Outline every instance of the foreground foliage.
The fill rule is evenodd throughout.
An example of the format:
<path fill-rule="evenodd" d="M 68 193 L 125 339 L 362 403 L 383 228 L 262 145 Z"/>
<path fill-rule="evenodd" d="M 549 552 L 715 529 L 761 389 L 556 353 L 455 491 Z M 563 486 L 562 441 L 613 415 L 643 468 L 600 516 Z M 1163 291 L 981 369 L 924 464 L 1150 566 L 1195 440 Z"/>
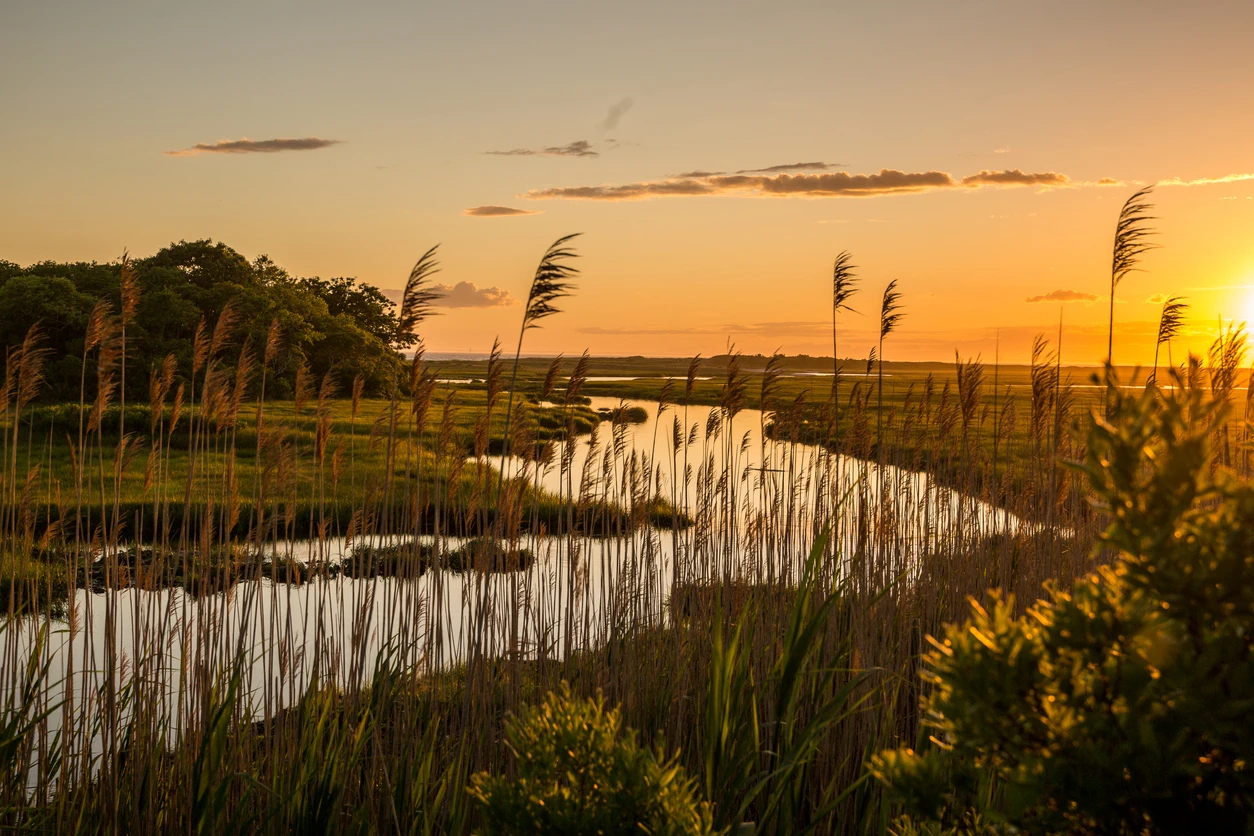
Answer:
<path fill-rule="evenodd" d="M 926 704 L 934 744 L 925 751 L 897 750 L 877 756 L 872 767 L 917 818 L 935 827 L 1034 833 L 1248 832 L 1254 796 L 1254 546 L 1254 484 L 1210 467 L 1209 445 L 1225 418 L 1222 401 L 1206 400 L 1198 389 L 1162 398 L 1154 389 L 1139 397 L 1113 395 L 1112 421 L 1094 420 L 1083 467 L 1099 506 L 1111 519 L 1099 545 L 1119 557 L 1068 590 L 1048 584 L 1047 598 L 1016 618 L 1012 601 L 995 593 L 987 607 L 974 603 L 972 620 L 948 628 L 927 657 L 927 677 L 935 687 Z"/>
<path fill-rule="evenodd" d="M 662 836 L 682 836 L 713 833 L 710 807 L 696 798 L 695 784 L 677 763 L 638 745 L 634 732 L 623 728 L 619 710 L 606 711 L 602 700 L 575 700 L 564 683 L 559 692 L 552 692 L 537 706 L 525 708 L 504 727 L 507 744 L 516 761 L 519 775 L 513 779 L 481 773 L 474 776 L 470 794 L 482 804 L 485 835 L 598 833 L 613 836 L 645 832 Z"/>

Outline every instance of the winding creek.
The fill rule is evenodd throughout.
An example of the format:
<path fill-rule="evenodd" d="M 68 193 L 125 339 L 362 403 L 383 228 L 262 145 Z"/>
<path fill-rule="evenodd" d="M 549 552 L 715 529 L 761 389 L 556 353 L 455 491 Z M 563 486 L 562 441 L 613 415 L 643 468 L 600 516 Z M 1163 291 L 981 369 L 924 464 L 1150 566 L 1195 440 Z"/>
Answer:
<path fill-rule="evenodd" d="M 819 530 L 836 519 L 835 562 L 847 561 L 873 529 L 879 579 L 887 583 L 952 538 L 1016 531 L 1021 524 L 1014 516 L 936 484 L 928 475 L 826 454 L 817 447 L 763 440 L 763 416 L 758 410 L 742 410 L 728 425 L 711 406 L 669 407 L 658 419 L 657 404 L 594 397 L 593 409 L 639 405 L 649 410 L 647 422 L 600 426 L 594 436 L 579 437 L 567 469 L 559 466 L 561 455 L 537 471 L 518 458 L 507 462 L 507 473 L 523 475 L 551 493 L 624 502 L 653 474 L 655 490 L 691 518 L 692 524 L 679 530 L 646 527 L 618 537 L 525 535 L 518 544 L 536 557 L 525 570 L 490 574 L 432 570 L 413 578 L 332 576 L 295 583 L 242 581 L 224 593 L 194 596 L 181 589 L 75 591 L 64 617 L 25 619 L 3 645 L 11 661 L 23 659 L 39 630 L 48 630 L 44 654 L 52 687 L 51 705 L 68 698 L 81 706 L 94 701 L 108 675 L 160 681 L 171 720 L 188 716 L 190 686 L 215 668 L 224 669 L 243 650 L 243 685 L 256 705 L 292 704 L 315 672 L 346 682 L 367 678 L 385 650 L 398 665 L 439 669 L 464 660 L 476 649 L 496 656 L 561 657 L 568 649 L 596 646 L 636 626 L 664 623 L 675 586 L 717 579 L 757 582 L 795 578 Z M 341 538 L 284 543 L 277 551 L 301 564 L 336 563 L 347 553 Z M 465 541 L 427 536 L 421 539 L 447 552 Z M 673 445 L 677 436 L 692 443 Z"/>

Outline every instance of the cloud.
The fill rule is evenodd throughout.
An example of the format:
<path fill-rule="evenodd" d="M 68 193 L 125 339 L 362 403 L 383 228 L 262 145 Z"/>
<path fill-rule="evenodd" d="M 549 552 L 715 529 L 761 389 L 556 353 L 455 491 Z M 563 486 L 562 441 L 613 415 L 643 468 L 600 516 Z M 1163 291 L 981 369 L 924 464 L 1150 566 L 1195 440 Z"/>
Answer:
<path fill-rule="evenodd" d="M 963 177 L 961 183 L 965 186 L 1028 186 L 1035 185 L 1047 187 L 1067 186 L 1072 181 L 1065 175 L 1054 172 L 1026 173 L 1018 169 L 997 171 L 983 170 L 977 174 Z"/>
<path fill-rule="evenodd" d="M 473 217 L 499 217 L 522 216 L 538 214 L 541 212 L 532 210 L 528 210 L 496 205 L 484 205 L 466 209 L 462 214 Z"/>
<path fill-rule="evenodd" d="M 432 303 L 438 307 L 460 308 L 481 308 L 516 305 L 518 301 L 510 295 L 508 291 L 495 287 L 478 288 L 473 282 L 462 281 L 452 286 L 441 284 L 435 285 L 433 289 L 442 295 Z"/>
<path fill-rule="evenodd" d="M 796 194 L 825 196 L 832 195 L 865 196 L 887 194 L 920 192 L 954 187 L 955 181 L 951 175 L 938 171 L 911 173 L 888 169 L 883 169 L 876 174 L 862 175 L 839 172 L 819 174 L 780 175 L 761 178 L 760 187 L 764 193 L 782 195 Z M 724 181 L 734 181 L 734 177 L 727 177 Z"/>
<path fill-rule="evenodd" d="M 1096 185 L 1104 187 L 1109 186 L 1121 186 L 1125 185 L 1123 182 L 1115 178 L 1107 177 L 1101 177 L 1096 183 Z"/>
<path fill-rule="evenodd" d="M 1096 301 L 1098 296 L 1088 293 L 1072 290 L 1058 289 L 1042 295 L 1027 298 L 1026 302 L 1030 303 L 1049 302 L 1058 302 L 1063 303 L 1080 301 L 1088 303 Z"/>
<path fill-rule="evenodd" d="M 769 174 L 794 171 L 828 170 L 834 168 L 844 168 L 844 164 L 819 162 L 809 162 L 807 163 L 799 163 L 775 165 L 764 168 L 738 171 L 737 174 Z"/>
<path fill-rule="evenodd" d="M 1026 173 L 1018 170 L 984 171 L 958 180 L 952 175 L 942 171 L 906 172 L 885 168 L 874 174 L 853 174 L 841 171 L 828 171 L 816 173 L 770 173 L 820 166 L 833 167 L 837 164 L 819 163 L 798 163 L 730 174 L 720 172 L 692 171 L 659 180 L 592 186 L 575 186 L 534 189 L 520 196 L 526 199 L 563 199 L 616 201 L 678 196 L 742 195 L 747 196 L 860 197 L 915 193 L 961 188 L 1005 187 L 1034 185 L 1048 188 L 1075 185 L 1067 176 L 1056 172 Z"/>
<path fill-rule="evenodd" d="M 917 192 L 954 187 L 958 185 L 951 175 L 937 171 L 914 173 L 885 169 L 877 173 L 867 175 L 838 172 L 815 174 L 780 174 L 776 175 L 722 174 L 683 177 L 616 185 L 561 187 L 532 190 L 522 196 L 528 199 L 636 200 L 655 197 L 742 194 L 764 196 L 867 196 Z"/>
<path fill-rule="evenodd" d="M 559 187 L 529 191 L 521 196 L 527 199 L 578 199 L 601 200 L 629 200 L 660 196 L 713 194 L 714 190 L 699 179 L 685 178 L 652 182 L 618 185 Z"/>
<path fill-rule="evenodd" d="M 618 125 L 623 116 L 633 107 L 634 102 L 630 97 L 626 97 L 610 107 L 605 118 L 602 123 L 603 130 L 614 130 Z"/>
<path fill-rule="evenodd" d="M 186 149 L 163 152 L 168 156 L 183 157 L 207 153 L 234 154 L 263 153 L 274 153 L 288 151 L 316 150 L 343 143 L 341 140 L 325 139 L 314 137 L 304 138 L 281 138 L 262 140 L 252 140 L 245 138 L 237 140 L 220 140 L 214 143 L 199 143 Z"/>
<path fill-rule="evenodd" d="M 1010 153 L 1011 149 L 1008 147 L 1000 147 L 995 149 L 994 149 L 993 153 L 1001 155 Z"/>
<path fill-rule="evenodd" d="M 1157 183 L 1158 186 L 1194 186 L 1230 183 L 1254 180 L 1254 173 L 1247 173 L 1243 174 L 1230 174 L 1215 178 L 1201 178 L 1190 180 L 1184 180 L 1179 177 L 1162 180 Z"/>
<path fill-rule="evenodd" d="M 674 175 L 670 179 L 708 178 L 723 175 L 728 172 L 716 171 L 695 170 Z"/>
<path fill-rule="evenodd" d="M 764 168 L 740 170 L 732 173 L 739 175 L 748 174 L 773 174 L 798 171 L 820 171 L 845 167 L 844 164 L 819 162 L 801 162 L 799 163 L 773 165 Z M 708 178 L 729 175 L 726 171 L 695 170 L 674 175 L 671 179 L 686 178 Z"/>
<path fill-rule="evenodd" d="M 578 140 L 563 146 L 556 146 L 539 149 L 532 149 L 518 148 L 506 151 L 495 150 L 483 152 L 488 155 L 505 156 L 558 156 L 581 157 L 597 157 L 601 154 L 592 148 L 591 143 L 586 140 Z"/>

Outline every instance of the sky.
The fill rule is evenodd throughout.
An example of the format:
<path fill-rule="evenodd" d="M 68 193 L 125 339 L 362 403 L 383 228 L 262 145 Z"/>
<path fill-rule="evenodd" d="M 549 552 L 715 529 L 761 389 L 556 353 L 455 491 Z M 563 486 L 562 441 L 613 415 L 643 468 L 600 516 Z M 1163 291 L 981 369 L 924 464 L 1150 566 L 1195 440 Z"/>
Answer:
<path fill-rule="evenodd" d="M 1027 359 L 1034 335 L 1063 333 L 1064 362 L 1100 363 L 1105 354 L 1112 238 L 1120 206 L 1140 185 L 1152 185 L 1158 245 L 1116 291 L 1116 362 L 1149 362 L 1162 296 L 1178 293 L 1191 304 L 1186 336 L 1173 349 L 1204 351 L 1222 323 L 1254 317 L 1254 5 L 1244 2 L 890 2 L 872 3 L 652 2 L 73 2 L 13 0 L 0 9 L 0 257 L 15 262 L 118 259 L 124 249 L 142 257 L 178 240 L 219 239 L 251 259 L 265 253 L 296 276 L 351 276 L 386 290 L 400 288 L 420 253 L 438 242 L 447 299 L 421 332 L 429 351 L 484 352 L 496 337 L 513 347 L 535 263 L 554 238 L 577 231 L 581 273 L 576 294 L 526 339 L 526 352 L 672 356 L 742 351 L 831 354 L 831 267 L 837 252 L 850 251 L 862 284 L 838 324 L 841 356 L 864 356 L 877 337 L 880 294 L 896 279 L 906 315 L 883 349 L 889 360 Z"/>

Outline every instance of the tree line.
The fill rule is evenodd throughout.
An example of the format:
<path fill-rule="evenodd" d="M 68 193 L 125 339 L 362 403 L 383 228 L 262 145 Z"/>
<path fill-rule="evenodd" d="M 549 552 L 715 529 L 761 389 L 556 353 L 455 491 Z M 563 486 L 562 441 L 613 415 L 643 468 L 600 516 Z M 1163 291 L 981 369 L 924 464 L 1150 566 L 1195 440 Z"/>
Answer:
<path fill-rule="evenodd" d="M 360 374 L 368 392 L 380 393 L 388 384 L 397 353 L 416 345 L 416 338 L 398 329 L 394 305 L 378 288 L 349 278 L 294 277 L 264 254 L 251 261 L 224 243 L 201 240 L 175 242 L 147 258 L 130 260 L 140 294 L 133 321 L 128 327 L 127 395 L 141 399 L 147 392 L 149 370 L 159 368 L 171 354 L 181 372 L 191 369 L 194 337 L 202 321 L 210 329 L 228 303 L 236 316 L 235 340 L 263 346 L 272 323 L 278 322 L 282 343 L 266 384 L 277 397 L 290 397 L 302 362 L 319 379 L 329 371 L 346 384 Z M 108 263 L 43 261 L 26 267 L 0 259 L 0 339 L 7 348 L 21 344 L 31 326 L 38 326 L 43 346 L 51 351 L 44 369 L 46 400 L 76 400 L 84 363 L 84 336 L 94 308 L 103 301 L 116 311 L 121 303 L 121 261 Z M 94 377 L 94 358 L 86 359 L 87 377 Z"/>

